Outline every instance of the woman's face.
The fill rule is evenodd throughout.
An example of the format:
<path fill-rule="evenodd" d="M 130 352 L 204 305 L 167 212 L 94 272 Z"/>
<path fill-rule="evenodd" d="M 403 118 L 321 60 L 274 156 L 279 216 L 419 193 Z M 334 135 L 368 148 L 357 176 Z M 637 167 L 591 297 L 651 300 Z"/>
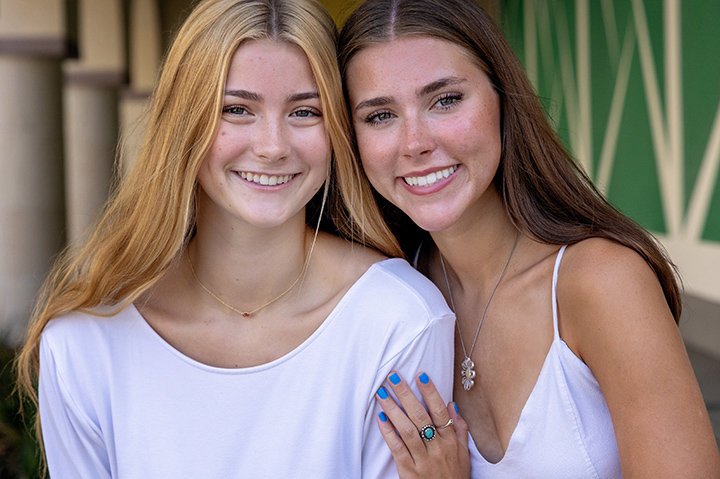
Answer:
<path fill-rule="evenodd" d="M 298 46 L 269 40 L 244 43 L 235 53 L 227 77 L 223 107 L 216 137 L 199 171 L 198 180 L 201 187 L 200 200 L 201 214 L 237 219 L 259 227 L 277 226 L 303 212 L 305 205 L 321 187 L 327 174 L 331 151 L 323 122 L 321 101 L 311 68 L 304 52 Z"/>
<path fill-rule="evenodd" d="M 352 118 L 365 171 L 377 191 L 407 214 L 421 228 L 431 231 L 447 229 L 463 218 L 477 220 L 473 210 L 483 209 L 485 196 L 497 194 L 492 182 L 499 163 L 501 153 L 500 110 L 499 98 L 487 76 L 464 49 L 450 42 L 429 37 L 406 37 L 366 47 L 354 56 L 346 72 Z"/>

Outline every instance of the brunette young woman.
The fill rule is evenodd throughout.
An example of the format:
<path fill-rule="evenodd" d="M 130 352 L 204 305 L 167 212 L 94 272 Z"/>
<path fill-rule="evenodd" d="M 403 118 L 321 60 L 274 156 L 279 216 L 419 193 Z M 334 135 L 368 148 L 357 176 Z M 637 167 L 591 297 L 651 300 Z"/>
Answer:
<path fill-rule="evenodd" d="M 445 400 L 450 399 L 451 379 L 443 373 L 451 367 L 454 318 L 439 291 L 402 259 L 393 259 L 315 228 L 320 219 L 334 218 L 351 238 L 352 213 L 339 207 L 336 179 L 344 190 L 353 168 L 347 117 L 336 59 L 336 28 L 327 11 L 315 0 L 211 0 L 199 3 L 180 30 L 168 54 L 152 99 L 144 143 L 135 165 L 114 196 L 93 235 L 81 250 L 64 255 L 48 280 L 18 363 L 21 386 L 39 402 L 39 424 L 51 477 L 63 478 L 397 477 L 395 465 L 374 420 L 379 412 L 375 394 L 391 371 L 430 370 Z M 321 213 L 327 198 L 331 216 Z"/>
<path fill-rule="evenodd" d="M 681 312 L 680 293 L 672 264 L 650 235 L 607 203 L 559 142 L 521 66 L 495 23 L 471 0 L 367 0 L 349 17 L 340 34 L 339 57 L 359 153 L 367 178 L 378 194 L 378 207 L 366 211 L 366 217 L 383 217 L 398 237 L 384 249 L 405 254 L 441 289 L 457 316 L 454 398 L 471 435 L 459 440 L 448 434 L 423 443 L 413 431 L 432 419 L 437 426 L 445 422 L 448 410 L 427 379 L 417 382 L 429 409 L 422 408 L 405 381 L 389 381 L 404 412 L 391 397 L 380 400 L 389 420 L 378 422 L 403 477 L 466 477 L 468 449 L 474 478 L 720 478 L 720 460 L 709 419 L 676 323 Z"/>

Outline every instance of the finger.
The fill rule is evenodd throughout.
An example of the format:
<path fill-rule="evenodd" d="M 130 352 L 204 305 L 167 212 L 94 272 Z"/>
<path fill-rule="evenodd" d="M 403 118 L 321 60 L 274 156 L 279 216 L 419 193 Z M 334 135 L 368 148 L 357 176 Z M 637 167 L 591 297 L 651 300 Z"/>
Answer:
<path fill-rule="evenodd" d="M 447 424 L 451 417 L 449 413 L 445 402 L 439 393 L 436 387 L 428 375 L 423 372 L 417 376 L 416 381 L 417 385 L 426 405 L 429 414 L 434 425 L 439 428 Z M 443 431 L 449 428 L 443 428 Z"/>
<path fill-rule="evenodd" d="M 460 417 L 459 411 L 455 402 L 451 402 L 447 407 L 447 411 L 451 419 L 453 419 L 453 429 L 460 445 L 467 451 L 468 449 L 468 428 L 467 424 L 461 416 Z"/>
<path fill-rule="evenodd" d="M 413 464 L 413 459 L 403 440 L 398 435 L 392 423 L 384 412 L 380 412 L 377 417 L 378 426 L 385 441 L 390 450 L 398 469 L 411 467 Z"/>
<path fill-rule="evenodd" d="M 393 372 L 388 376 L 388 380 L 392 389 L 406 413 L 415 426 L 419 431 L 424 425 L 432 424 L 432 420 L 425 407 L 420 401 L 407 383 L 406 383 L 398 372 Z"/>
<path fill-rule="evenodd" d="M 412 455 L 416 454 L 425 449 L 424 442 L 418 433 L 419 429 L 403 410 L 389 394 L 385 388 L 381 387 L 376 394 L 379 403 L 399 435 Z"/>

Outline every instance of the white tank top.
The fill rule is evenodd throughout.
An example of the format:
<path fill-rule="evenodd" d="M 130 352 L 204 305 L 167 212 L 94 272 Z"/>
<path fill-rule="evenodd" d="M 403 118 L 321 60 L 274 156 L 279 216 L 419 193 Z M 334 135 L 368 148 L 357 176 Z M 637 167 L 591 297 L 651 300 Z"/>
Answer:
<path fill-rule="evenodd" d="M 554 338 L 535 385 L 523 409 L 518 423 L 512 435 L 505 455 L 497 464 L 489 463 L 478 451 L 471 436 L 469 440 L 472 478 L 513 479 L 540 478 L 547 479 L 622 478 L 616 440 L 608 408 L 596 379 L 586 364 L 579 359 L 559 336 L 558 325 L 556 288 L 559 267 L 566 245 L 558 253 L 553 273 L 552 294 Z"/>

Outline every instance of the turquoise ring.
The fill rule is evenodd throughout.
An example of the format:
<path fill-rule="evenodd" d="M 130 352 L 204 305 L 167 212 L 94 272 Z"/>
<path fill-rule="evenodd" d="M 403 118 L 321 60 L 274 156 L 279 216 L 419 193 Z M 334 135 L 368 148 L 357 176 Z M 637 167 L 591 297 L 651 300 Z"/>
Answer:
<path fill-rule="evenodd" d="M 419 432 L 420 436 L 424 441 L 428 442 L 432 440 L 436 437 L 436 428 L 433 424 L 429 424 L 422 427 Z"/>

